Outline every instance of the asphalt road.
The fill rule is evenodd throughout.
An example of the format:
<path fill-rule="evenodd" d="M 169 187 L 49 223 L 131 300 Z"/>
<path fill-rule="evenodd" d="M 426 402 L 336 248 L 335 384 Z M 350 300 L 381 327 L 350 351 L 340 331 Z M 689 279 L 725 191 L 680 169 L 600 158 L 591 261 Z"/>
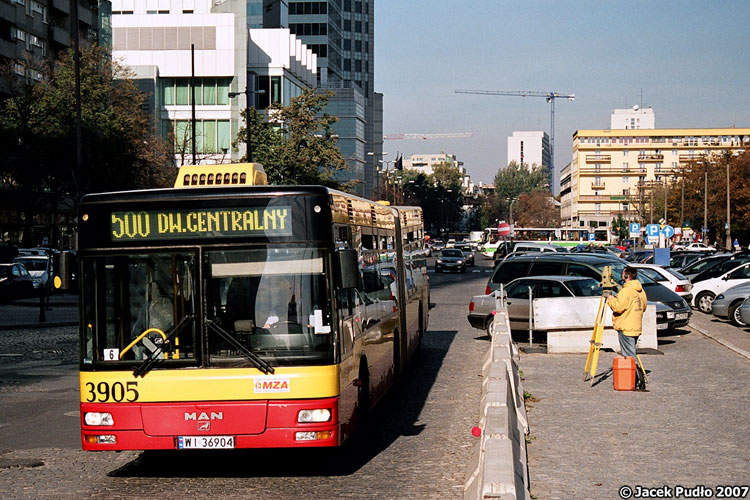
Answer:
<path fill-rule="evenodd" d="M 376 407 L 367 426 L 340 450 L 239 450 L 218 452 L 94 453 L 80 451 L 78 432 L 76 357 L 74 327 L 0 331 L 0 353 L 18 353 L 33 349 L 39 359 L 14 362 L 12 357 L 0 360 L 0 483 L 0 498 L 237 498 L 312 499 L 343 498 L 401 499 L 406 498 L 454 499 L 462 497 L 464 477 L 474 439 L 470 429 L 477 424 L 481 386 L 481 361 L 490 343 L 482 331 L 472 329 L 466 319 L 469 297 L 483 291 L 489 275 L 484 267 L 464 274 L 430 274 L 432 284 L 430 322 L 421 352 L 411 365 L 408 378 L 397 385 Z M 488 267 L 489 260 L 477 263 Z"/>

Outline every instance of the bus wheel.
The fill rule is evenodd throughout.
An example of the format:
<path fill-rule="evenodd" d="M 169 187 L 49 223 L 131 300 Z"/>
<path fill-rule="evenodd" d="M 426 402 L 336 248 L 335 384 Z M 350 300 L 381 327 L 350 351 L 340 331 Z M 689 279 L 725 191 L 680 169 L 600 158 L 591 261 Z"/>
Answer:
<path fill-rule="evenodd" d="M 358 426 L 366 422 L 369 414 L 370 404 L 369 373 L 367 369 L 367 360 L 363 357 L 360 362 L 360 370 L 357 403 L 357 414 Z"/>

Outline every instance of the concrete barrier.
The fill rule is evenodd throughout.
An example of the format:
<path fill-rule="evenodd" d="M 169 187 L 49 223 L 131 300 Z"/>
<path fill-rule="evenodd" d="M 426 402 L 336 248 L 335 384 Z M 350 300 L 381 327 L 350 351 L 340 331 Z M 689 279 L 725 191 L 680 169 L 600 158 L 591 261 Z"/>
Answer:
<path fill-rule="evenodd" d="M 480 421 L 481 437 L 474 447 L 467 471 L 464 487 L 464 499 L 471 500 L 494 498 L 530 500 L 525 436 L 528 432 L 528 423 L 524 403 L 523 391 L 518 366 L 519 357 L 517 348 L 510 336 L 510 327 L 505 309 L 498 308 L 493 324 L 491 346 L 484 358 L 482 367 L 483 387 L 480 405 Z"/>
<path fill-rule="evenodd" d="M 534 324 L 536 329 L 547 331 L 547 353 L 588 353 L 590 346 L 590 342 L 600 300 L 600 297 L 574 298 L 539 298 L 533 300 Z M 638 341 L 637 348 L 658 350 L 656 318 L 656 307 L 650 302 L 643 317 L 643 331 Z M 617 333 L 612 326 L 612 310 L 606 306 L 602 339 L 602 348 L 608 348 L 619 352 L 619 342 Z"/>

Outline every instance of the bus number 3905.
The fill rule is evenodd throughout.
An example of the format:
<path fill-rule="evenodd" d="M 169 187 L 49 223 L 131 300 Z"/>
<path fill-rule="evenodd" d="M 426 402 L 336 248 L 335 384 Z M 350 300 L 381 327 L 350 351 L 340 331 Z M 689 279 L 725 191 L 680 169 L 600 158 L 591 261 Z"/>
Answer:
<path fill-rule="evenodd" d="M 86 402 L 124 402 L 122 401 L 133 402 L 139 399 L 139 394 L 137 388 L 138 382 L 130 381 L 124 384 L 121 382 L 115 382 L 111 384 L 104 382 L 100 382 L 97 384 L 90 382 L 86 382 L 87 392 L 88 396 Z"/>

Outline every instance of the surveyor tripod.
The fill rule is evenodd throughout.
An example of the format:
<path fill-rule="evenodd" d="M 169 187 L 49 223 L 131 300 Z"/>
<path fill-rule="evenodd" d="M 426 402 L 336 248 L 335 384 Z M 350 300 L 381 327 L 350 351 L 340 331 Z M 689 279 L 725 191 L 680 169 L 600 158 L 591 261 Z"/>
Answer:
<path fill-rule="evenodd" d="M 591 384 L 593 385 L 596 372 L 599 354 L 602 344 L 602 339 L 604 328 L 604 324 L 607 308 L 606 303 L 607 299 L 618 285 L 612 278 L 612 270 L 611 266 L 605 266 L 602 275 L 602 281 L 598 284 L 603 289 L 591 338 L 589 351 L 586 362 L 584 376 L 584 381 L 591 380 Z M 639 356 L 636 353 L 636 360 L 638 364 L 645 381 L 646 373 Z"/>

